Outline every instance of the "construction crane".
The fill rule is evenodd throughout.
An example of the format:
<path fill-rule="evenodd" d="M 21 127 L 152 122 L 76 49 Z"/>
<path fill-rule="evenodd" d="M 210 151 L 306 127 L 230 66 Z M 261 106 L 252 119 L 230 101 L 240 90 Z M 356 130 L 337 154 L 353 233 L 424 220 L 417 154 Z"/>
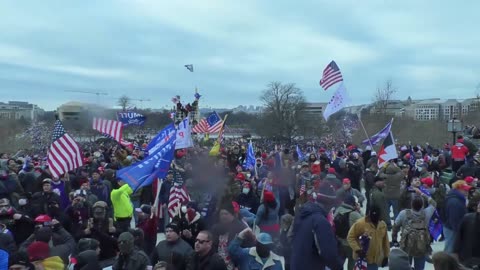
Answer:
<path fill-rule="evenodd" d="M 134 101 L 139 101 L 140 103 L 140 107 L 143 108 L 143 102 L 148 102 L 152 100 L 150 99 L 141 99 L 129 98 L 129 100 Z M 120 97 L 117 97 L 118 100 Z"/>
<path fill-rule="evenodd" d="M 104 92 L 98 92 L 88 91 L 72 90 L 65 90 L 65 92 L 83 93 L 86 94 L 93 94 L 97 96 L 96 101 L 97 104 L 99 104 L 99 99 L 100 95 L 108 95 L 108 93 Z"/>

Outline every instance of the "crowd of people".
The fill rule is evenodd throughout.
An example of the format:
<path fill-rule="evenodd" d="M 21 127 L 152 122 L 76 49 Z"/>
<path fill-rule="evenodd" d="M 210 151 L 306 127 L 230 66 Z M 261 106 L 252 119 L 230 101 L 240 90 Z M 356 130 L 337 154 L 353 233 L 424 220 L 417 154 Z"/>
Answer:
<path fill-rule="evenodd" d="M 113 144 L 90 144 L 84 151 L 84 166 L 57 178 L 51 176 L 44 156 L 24 152 L 0 154 L 0 262 L 4 254 L 8 259 L 4 269 L 76 269 L 89 270 L 106 268 L 131 270 L 158 269 L 191 270 L 237 270 L 260 269 L 268 270 L 333 269 L 377 269 L 383 267 L 422 270 L 427 262 L 434 264 L 435 269 L 462 269 L 466 267 L 477 267 L 480 263 L 480 206 L 480 190 L 477 186 L 480 170 L 476 145 L 460 136 L 454 145 L 446 144 L 442 147 L 398 145 L 398 157 L 379 167 L 378 154 L 369 147 L 358 147 L 350 143 L 332 150 L 310 144 L 280 145 L 259 142 L 255 144 L 254 166 L 246 166 L 247 144 L 230 142 L 215 156 L 210 156 L 208 147 L 200 147 L 178 150 L 165 178 L 135 191 L 116 175 L 117 170 L 136 163 L 147 155 L 140 149 L 126 149 Z M 186 195 L 181 207 L 172 207 L 172 191 L 180 188 Z M 444 241 L 445 251 L 433 254 L 431 244 L 435 241 Z"/>

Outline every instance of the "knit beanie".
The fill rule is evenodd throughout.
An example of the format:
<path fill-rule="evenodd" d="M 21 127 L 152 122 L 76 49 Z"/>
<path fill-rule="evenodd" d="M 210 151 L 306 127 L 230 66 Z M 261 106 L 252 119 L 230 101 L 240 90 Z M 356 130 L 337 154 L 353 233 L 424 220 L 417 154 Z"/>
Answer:
<path fill-rule="evenodd" d="M 166 228 L 170 228 L 171 229 L 175 232 L 180 235 L 180 231 L 181 231 L 180 227 L 177 223 L 173 222 L 169 223 L 166 227 Z"/>
<path fill-rule="evenodd" d="M 33 262 L 46 259 L 50 256 L 50 249 L 48 244 L 44 242 L 38 241 L 34 242 L 28 246 L 27 251 L 30 263 L 31 262 Z"/>
<path fill-rule="evenodd" d="M 270 202 L 274 202 L 275 201 L 275 197 L 273 192 L 266 190 L 264 192 L 264 201 L 268 203 Z"/>
<path fill-rule="evenodd" d="M 333 201 L 336 200 L 336 192 L 334 188 L 331 184 L 325 182 L 320 185 L 319 190 L 317 193 L 317 200 L 320 199 L 325 200 L 329 200 Z"/>

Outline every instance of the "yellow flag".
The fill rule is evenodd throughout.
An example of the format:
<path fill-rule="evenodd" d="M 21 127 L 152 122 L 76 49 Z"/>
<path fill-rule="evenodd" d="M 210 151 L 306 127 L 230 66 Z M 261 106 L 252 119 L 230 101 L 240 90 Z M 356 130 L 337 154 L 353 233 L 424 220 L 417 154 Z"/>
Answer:
<path fill-rule="evenodd" d="M 220 143 L 217 141 L 215 141 L 214 145 L 210 151 L 209 154 L 209 156 L 218 156 L 220 152 Z"/>

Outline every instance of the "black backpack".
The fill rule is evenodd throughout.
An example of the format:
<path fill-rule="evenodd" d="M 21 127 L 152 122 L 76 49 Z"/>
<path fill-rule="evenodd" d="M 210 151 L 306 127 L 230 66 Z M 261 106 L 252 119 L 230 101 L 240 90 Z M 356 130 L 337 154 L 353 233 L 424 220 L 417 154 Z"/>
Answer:
<path fill-rule="evenodd" d="M 353 212 L 353 210 L 342 214 L 337 214 L 334 218 L 335 232 L 337 237 L 342 239 L 346 239 L 349 231 L 350 229 L 349 219 L 349 215 Z"/>

